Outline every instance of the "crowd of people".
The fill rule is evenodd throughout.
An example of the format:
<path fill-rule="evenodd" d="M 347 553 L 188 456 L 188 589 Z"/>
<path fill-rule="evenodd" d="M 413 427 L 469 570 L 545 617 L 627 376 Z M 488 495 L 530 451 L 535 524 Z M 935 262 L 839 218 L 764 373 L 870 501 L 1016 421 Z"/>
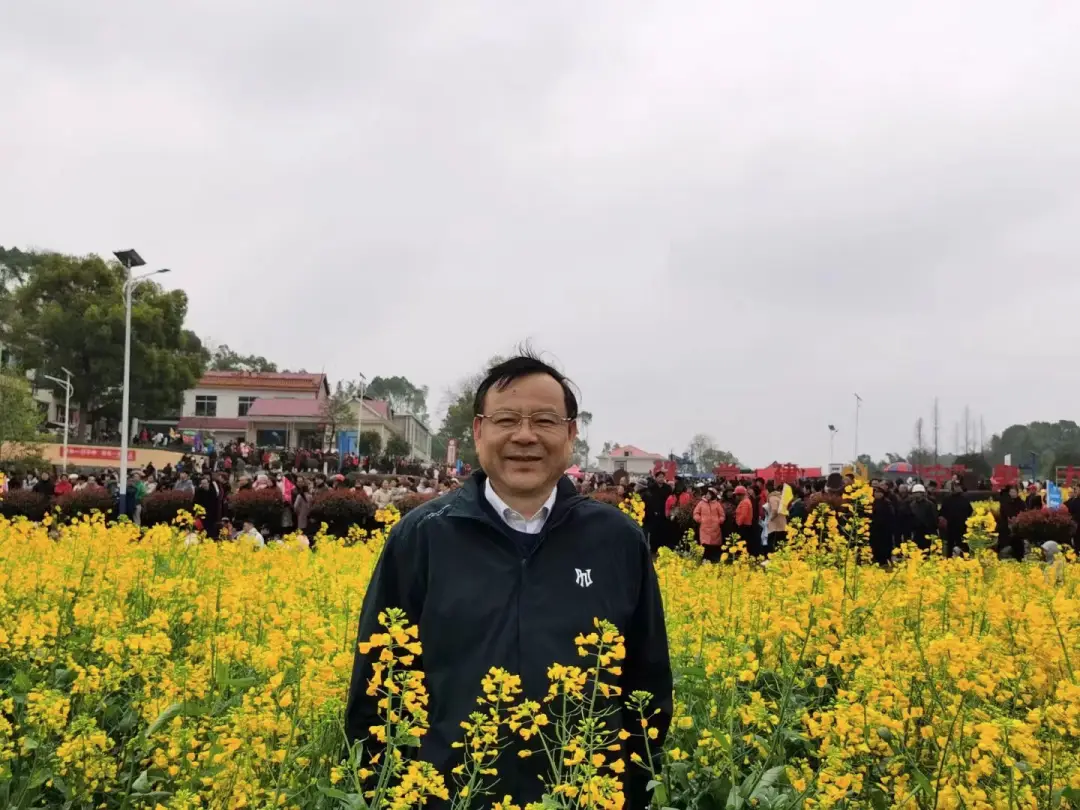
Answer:
<path fill-rule="evenodd" d="M 312 501 L 322 492 L 345 489 L 363 493 L 379 509 L 413 494 L 434 497 L 459 487 L 458 469 L 406 460 L 387 462 L 382 470 L 373 459 L 302 450 L 277 451 L 234 442 L 200 455 L 184 454 L 178 463 L 158 470 L 153 464 L 129 472 L 125 512 L 135 523 L 140 522 L 141 504 L 153 492 L 172 490 L 189 493 L 204 514 L 200 525 L 209 536 L 250 536 L 258 543 L 293 532 L 308 533 Z M 805 518 L 821 498 L 840 498 L 855 477 L 838 475 L 794 482 L 788 503 L 783 502 L 783 485 L 760 478 L 732 480 L 722 478 L 706 481 L 678 477 L 670 482 L 663 470 L 639 479 L 594 473 L 581 476 L 576 482 L 578 493 L 617 503 L 638 493 L 644 505 L 643 527 L 652 551 L 679 546 L 691 521 L 706 561 L 719 560 L 725 540 L 738 534 L 751 556 L 766 557 L 784 543 L 789 520 Z M 936 482 L 871 480 L 874 496 L 869 540 L 874 562 L 887 564 L 900 544 L 909 540 L 925 550 L 937 535 L 948 550 L 968 551 L 964 536 L 973 505 L 960 475 L 939 488 Z M 8 489 L 27 488 L 51 498 L 98 487 L 118 501 L 119 483 L 116 469 L 59 475 L 48 471 L 6 481 Z M 1024 511 L 1043 508 L 1043 498 L 1036 484 L 1026 488 L 1008 487 L 998 492 L 998 551 L 1003 555 L 1023 560 L 1025 545 L 1010 534 L 1009 520 Z M 229 502 L 234 491 L 278 489 L 285 507 L 280 526 L 233 525 Z M 1080 527 L 1080 498 L 1071 498 L 1065 505 Z"/>
<path fill-rule="evenodd" d="M 310 527 L 309 516 L 314 499 L 322 492 L 344 489 L 362 493 L 378 508 L 400 503 L 407 495 L 436 496 L 460 486 L 455 470 L 410 460 L 380 460 L 305 451 L 278 451 L 256 448 L 235 442 L 203 455 L 186 454 L 174 465 L 168 464 L 159 470 L 152 464 L 129 471 L 123 513 L 137 524 L 141 522 L 142 503 L 154 492 L 175 491 L 191 494 L 194 505 L 201 507 L 200 527 L 209 537 L 251 537 L 258 544 L 293 532 L 306 533 Z M 119 510 L 119 478 L 115 468 L 64 474 L 48 470 L 6 480 L 7 490 L 29 489 L 50 499 L 89 489 L 98 489 L 112 497 Z M 285 505 L 280 525 L 234 525 L 229 496 L 247 490 L 278 490 Z"/>
<path fill-rule="evenodd" d="M 662 547 L 675 548 L 683 537 L 688 517 L 696 527 L 696 540 L 704 547 L 705 560 L 718 560 L 725 539 L 738 534 L 750 555 L 764 557 L 784 544 L 789 519 L 805 520 L 812 509 L 824 498 L 837 502 L 856 478 L 835 473 L 827 477 L 794 482 L 789 503 L 783 503 L 783 485 L 760 478 L 749 480 L 702 480 L 679 478 L 669 482 L 663 470 L 646 478 L 635 480 L 604 475 L 586 475 L 578 483 L 579 492 L 617 501 L 639 494 L 645 507 L 644 528 L 654 554 Z M 961 476 L 957 475 L 940 487 L 935 481 L 905 480 L 870 480 L 874 496 L 869 542 L 874 562 L 886 565 L 903 542 L 912 542 L 927 551 L 935 536 L 940 538 L 947 553 L 963 553 L 969 551 L 965 538 L 968 518 L 973 514 L 971 496 Z M 1042 509 L 1045 503 L 1037 483 L 1026 487 L 1008 486 L 996 494 L 999 505 L 997 520 L 999 555 L 1020 560 L 1025 556 L 1024 542 L 1010 533 L 1009 521 L 1024 511 Z M 1064 503 L 1080 528 L 1080 496 Z M 990 490 L 989 482 L 979 482 L 977 491 Z M 1080 533 L 1074 540 L 1080 546 Z"/>

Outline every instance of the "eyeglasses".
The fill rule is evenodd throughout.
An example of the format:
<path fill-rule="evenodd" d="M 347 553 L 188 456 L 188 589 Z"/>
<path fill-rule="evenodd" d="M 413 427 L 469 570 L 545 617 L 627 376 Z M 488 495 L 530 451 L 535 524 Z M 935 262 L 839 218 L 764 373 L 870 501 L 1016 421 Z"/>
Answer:
<path fill-rule="evenodd" d="M 508 411 L 497 411 L 491 414 L 480 414 L 478 418 L 486 420 L 498 430 L 510 432 L 517 429 L 526 419 L 532 428 L 539 432 L 555 432 L 573 419 L 562 417 L 553 412 L 541 412 L 528 415 L 506 410 Z"/>

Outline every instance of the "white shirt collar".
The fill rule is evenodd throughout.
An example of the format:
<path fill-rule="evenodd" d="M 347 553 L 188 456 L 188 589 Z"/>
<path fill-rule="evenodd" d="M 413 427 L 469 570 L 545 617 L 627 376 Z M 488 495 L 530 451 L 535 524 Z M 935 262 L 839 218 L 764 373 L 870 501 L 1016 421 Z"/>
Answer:
<path fill-rule="evenodd" d="M 549 496 L 535 515 L 527 519 L 503 501 L 494 490 L 489 479 L 486 478 L 484 492 L 486 499 L 507 526 L 527 534 L 539 534 L 550 514 L 556 498 L 557 487 L 553 488 Z"/>

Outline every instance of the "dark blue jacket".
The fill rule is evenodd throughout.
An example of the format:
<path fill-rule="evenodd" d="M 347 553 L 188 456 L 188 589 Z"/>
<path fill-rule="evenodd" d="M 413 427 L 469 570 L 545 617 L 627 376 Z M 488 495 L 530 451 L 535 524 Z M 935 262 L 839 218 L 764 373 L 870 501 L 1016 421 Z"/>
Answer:
<path fill-rule="evenodd" d="M 612 621 L 625 636 L 627 654 L 620 683 L 624 697 L 637 689 L 651 692 L 661 713 L 650 721 L 662 732 L 655 745 L 661 745 L 672 713 L 672 680 L 661 597 L 649 550 L 640 527 L 614 507 L 578 495 L 569 479 L 559 481 L 555 503 L 534 549 L 527 550 L 485 501 L 483 472 L 475 473 L 462 488 L 411 511 L 393 529 L 374 572 L 361 612 L 359 641 L 381 631 L 376 615 L 386 607 L 400 607 L 418 627 L 423 650 L 422 665 L 429 694 L 429 727 L 418 756 L 443 772 L 453 796 L 451 768 L 460 761 L 460 750 L 450 747 L 463 734 L 459 725 L 476 706 L 481 680 L 492 665 L 522 676 L 523 698 L 542 700 L 548 689 L 547 668 L 552 664 L 581 665 L 574 638 L 593 629 L 593 617 Z M 543 789 L 537 777 L 543 756 L 520 760 L 511 749 L 503 752 L 496 765 L 499 773 L 496 797 L 509 793 L 520 804 L 537 800 Z M 346 715 L 346 733 L 351 741 L 363 739 L 377 722 L 376 702 L 365 694 L 372 656 L 356 654 Z M 644 808 L 648 803 L 645 774 L 628 760 L 624 791 L 630 808 Z M 627 714 L 608 721 L 637 732 L 631 742 L 641 755 L 640 725 Z"/>

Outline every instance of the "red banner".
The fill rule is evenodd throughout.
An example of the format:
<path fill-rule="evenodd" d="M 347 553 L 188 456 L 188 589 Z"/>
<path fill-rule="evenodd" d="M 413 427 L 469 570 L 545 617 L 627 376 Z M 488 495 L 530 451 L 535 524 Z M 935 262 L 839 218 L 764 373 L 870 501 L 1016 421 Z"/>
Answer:
<path fill-rule="evenodd" d="M 935 481 L 940 487 L 954 475 L 959 475 L 963 476 L 968 470 L 962 465 L 955 465 L 948 467 L 941 465 L 928 465 L 924 466 L 920 465 L 915 467 L 916 475 L 921 479 Z"/>
<path fill-rule="evenodd" d="M 999 491 L 1019 484 L 1020 476 L 1019 468 L 1015 466 L 1001 464 L 994 467 L 991 479 L 991 484 L 994 491 Z"/>
<path fill-rule="evenodd" d="M 741 471 L 738 465 L 730 464 L 728 465 L 717 465 L 713 471 L 714 475 L 718 478 L 723 478 L 727 480 L 735 480 L 739 478 Z"/>
<path fill-rule="evenodd" d="M 67 458 L 96 459 L 106 461 L 120 461 L 120 448 L 80 446 L 69 446 L 67 449 Z M 129 449 L 127 453 L 128 462 L 134 462 L 136 458 L 136 451 Z M 60 447 L 60 456 L 65 457 L 64 448 Z"/>
<path fill-rule="evenodd" d="M 671 482 L 675 480 L 677 473 L 677 463 L 672 461 L 660 462 L 662 461 L 657 461 L 654 465 L 652 472 L 653 475 L 661 471 L 665 473 L 666 481 Z"/>

